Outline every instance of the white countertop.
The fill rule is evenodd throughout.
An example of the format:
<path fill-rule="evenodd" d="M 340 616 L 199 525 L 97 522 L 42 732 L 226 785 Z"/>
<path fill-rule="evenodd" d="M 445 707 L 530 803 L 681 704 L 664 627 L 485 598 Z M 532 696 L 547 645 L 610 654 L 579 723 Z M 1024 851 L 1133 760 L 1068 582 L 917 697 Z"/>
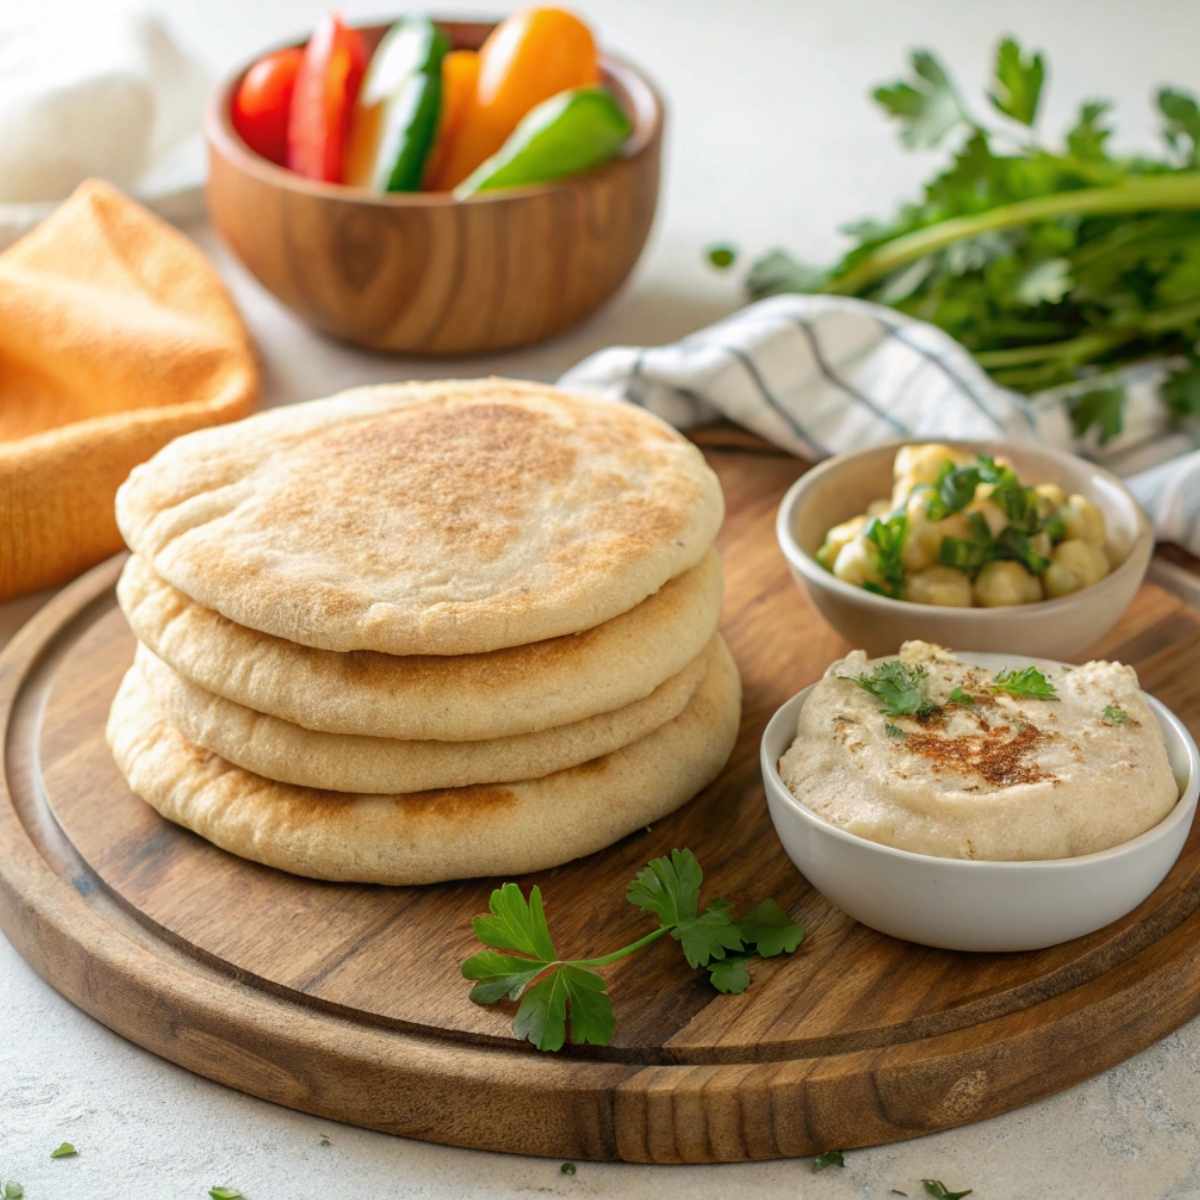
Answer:
<path fill-rule="evenodd" d="M 940 51 L 970 96 L 979 94 L 992 44 L 1010 30 L 1047 51 L 1051 68 L 1050 128 L 1058 129 L 1084 94 L 1116 99 L 1123 146 L 1147 141 L 1154 128 L 1147 97 L 1158 82 L 1195 86 L 1200 8 L 1186 0 L 1021 0 L 1000 6 L 951 0 L 856 0 L 821 6 L 790 0 L 746 0 L 737 6 L 690 0 L 580 0 L 605 42 L 639 60 L 664 87 L 671 109 L 665 195 L 652 243 L 632 283 L 607 310 L 577 331 L 532 352 L 455 364 L 404 361 L 361 354 L 314 335 L 295 322 L 220 252 L 210 232 L 196 231 L 232 286 L 265 358 L 268 402 L 283 403 L 362 383 L 400 377 L 499 372 L 549 379 L 594 349 L 620 342 L 665 341 L 721 315 L 738 302 L 736 282 L 703 266 L 702 247 L 725 237 L 753 252 L 780 242 L 818 259 L 834 250 L 836 224 L 888 207 L 916 187 L 933 162 L 899 151 L 891 130 L 864 97 L 869 85 L 898 76 L 906 47 L 925 43 Z M 203 1199 L 213 1184 L 235 1185 L 251 1200 L 496 1200 L 529 1195 L 723 1198 L 744 1192 L 769 1200 L 886 1196 L 893 1187 L 919 1197 L 924 1176 L 990 1200 L 1024 1197 L 1160 1200 L 1200 1197 L 1200 1024 L 1192 1023 L 1131 1061 L 1067 1092 L 994 1120 L 896 1146 L 851 1152 L 846 1169 L 814 1175 L 805 1161 L 722 1167 L 653 1168 L 579 1163 L 575 1177 L 562 1176 L 557 1162 L 453 1150 L 337 1126 L 238 1095 L 166 1063 L 109 1033 L 42 984 L 0 937 L 0 1178 L 22 1182 L 27 1200 Z M 311 26 L 324 0 L 158 0 L 177 33 L 215 67 Z M 0 643 L 36 605 L 37 598 L 0 608 Z M 65 1138 L 80 1148 L 79 1158 L 50 1161 L 49 1152 Z M 345 0 L 348 15 L 380 13 L 389 6 Z M 434 7 L 442 13 L 479 11 L 449 0 Z"/>

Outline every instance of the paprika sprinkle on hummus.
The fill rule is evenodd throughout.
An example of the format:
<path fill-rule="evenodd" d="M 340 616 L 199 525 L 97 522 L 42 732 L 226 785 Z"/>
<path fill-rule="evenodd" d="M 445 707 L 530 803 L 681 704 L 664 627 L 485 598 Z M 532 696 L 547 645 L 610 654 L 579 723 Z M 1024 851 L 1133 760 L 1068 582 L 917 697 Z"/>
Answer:
<path fill-rule="evenodd" d="M 798 800 L 827 821 L 869 840 L 935 856 L 992 860 L 1026 860 L 1077 856 L 1117 846 L 1159 823 L 1179 796 L 1159 729 L 1141 693 L 1134 670 L 1121 664 L 1096 662 L 1077 667 L 1030 664 L 995 673 L 928 643 L 908 642 L 896 657 L 870 662 L 860 650 L 833 664 L 804 701 L 794 742 L 778 763 L 782 779 Z"/>

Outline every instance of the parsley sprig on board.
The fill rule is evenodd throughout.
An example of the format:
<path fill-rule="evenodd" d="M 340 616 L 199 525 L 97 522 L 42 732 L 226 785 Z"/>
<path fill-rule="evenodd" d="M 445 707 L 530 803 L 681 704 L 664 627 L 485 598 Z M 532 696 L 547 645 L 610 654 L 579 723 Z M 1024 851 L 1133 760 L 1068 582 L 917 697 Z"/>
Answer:
<path fill-rule="evenodd" d="M 839 261 L 824 269 L 800 262 L 784 250 L 772 250 L 753 265 L 746 283 L 753 298 L 784 292 L 845 294 L 873 300 L 938 325 L 966 346 L 997 383 L 1026 393 L 1068 384 L 1078 385 L 1066 405 L 1077 434 L 1108 441 L 1123 429 L 1125 393 L 1104 371 L 1152 356 L 1176 364 L 1160 392 L 1170 414 L 1200 416 L 1200 139 L 1200 102 L 1181 88 L 1161 87 L 1153 98 L 1163 137 L 1159 151 L 1126 157 L 1112 152 L 1112 104 L 1089 98 L 1057 139 L 1037 129 L 1049 72 L 1045 58 L 1008 37 L 998 44 L 983 104 L 969 102 L 945 65 L 928 49 L 913 52 L 909 77 L 874 89 L 872 98 L 897 125 L 902 144 L 912 151 L 948 147 L 950 159 L 926 181 L 921 195 L 884 220 L 865 219 L 842 227 L 854 243 Z"/>
<path fill-rule="evenodd" d="M 540 887 L 534 886 L 527 897 L 516 883 L 506 883 L 491 893 L 488 912 L 472 922 L 476 936 L 488 949 L 471 956 L 460 966 L 464 977 L 475 982 L 469 997 L 480 1005 L 519 1000 L 513 1023 L 514 1033 L 544 1051 L 559 1051 L 567 1041 L 606 1046 L 612 1039 L 616 1018 L 601 969 L 632 955 L 668 934 L 678 942 L 690 967 L 705 970 L 713 986 L 720 992 L 740 993 L 750 985 L 749 964 L 756 958 L 794 952 L 805 933 L 773 900 L 764 901 L 739 917 L 728 902 L 718 899 L 703 908 L 699 907 L 703 872 L 692 851 L 675 849 L 670 855 L 652 860 L 632 880 L 625 896 L 630 903 L 657 918 L 658 926 L 630 944 L 596 958 L 560 959 L 546 919 Z"/>
<path fill-rule="evenodd" d="M 1041 671 L 1032 665 L 1020 670 L 1014 669 L 998 672 L 991 683 L 992 691 L 1004 692 L 1017 697 L 1047 700 L 1059 700 L 1055 686 Z"/>

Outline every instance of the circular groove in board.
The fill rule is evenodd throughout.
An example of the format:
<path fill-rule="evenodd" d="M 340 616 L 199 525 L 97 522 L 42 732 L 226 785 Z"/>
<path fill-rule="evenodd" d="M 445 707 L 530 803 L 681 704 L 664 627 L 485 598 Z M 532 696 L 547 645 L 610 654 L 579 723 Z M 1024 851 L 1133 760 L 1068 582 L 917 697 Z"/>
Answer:
<path fill-rule="evenodd" d="M 744 735 L 724 778 L 692 806 L 611 850 L 538 877 L 555 934 L 566 953 L 603 951 L 638 935 L 646 922 L 622 900 L 625 881 L 648 857 L 689 844 L 710 872 L 706 893 L 748 902 L 774 894 L 810 926 L 809 944 L 797 957 L 760 964 L 744 997 L 718 997 L 695 979 L 669 943 L 609 973 L 619 1027 L 614 1046 L 547 1057 L 512 1042 L 507 1013 L 470 1005 L 456 965 L 473 947 L 467 920 L 485 907 L 491 880 L 426 889 L 357 888 L 298 880 L 231 858 L 161 821 L 121 789 L 102 740 L 103 710 L 133 646 L 110 604 L 116 565 L 105 564 L 55 600 L 7 650 L 0 668 L 0 716 L 5 720 L 5 768 L 0 800 L 0 922 L 23 954 L 69 998 L 134 1041 L 221 1082 L 306 1111 L 451 1144 L 569 1157 L 677 1161 L 770 1157 L 891 1140 L 987 1116 L 1066 1086 L 1135 1052 L 1200 1007 L 1200 845 L 1194 833 L 1178 867 L 1138 914 L 1077 944 L 1038 954 L 977 957 L 917 949 L 854 926 L 811 891 L 785 860 L 766 823 L 754 762 L 758 734 L 768 713 L 839 650 L 832 636 L 816 625 L 754 657 L 765 629 L 794 629 L 807 614 L 772 552 L 769 497 L 795 474 L 794 462 L 736 455 L 715 460 L 731 502 L 727 634 L 744 672 L 747 699 Z M 1200 652 L 1200 620 L 1151 586 L 1119 633 L 1153 690 L 1195 725 L 1200 698 L 1180 664 L 1188 638 Z M 516 1106 L 523 1118 L 498 1127 L 479 1111 L 479 1095 Z"/>

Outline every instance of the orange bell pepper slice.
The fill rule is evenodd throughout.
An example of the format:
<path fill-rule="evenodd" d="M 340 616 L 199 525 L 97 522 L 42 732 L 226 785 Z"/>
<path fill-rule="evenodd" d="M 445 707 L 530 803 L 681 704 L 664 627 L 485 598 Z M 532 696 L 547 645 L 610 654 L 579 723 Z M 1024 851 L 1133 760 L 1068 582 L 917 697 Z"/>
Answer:
<path fill-rule="evenodd" d="M 438 178 L 448 157 L 450 147 L 462 126 L 478 83 L 480 60 L 478 52 L 470 50 L 454 50 L 442 59 L 442 106 L 437 134 L 425 168 L 424 187 L 430 190 L 433 181 Z"/>
<path fill-rule="evenodd" d="M 599 67 L 596 44 L 588 26 L 574 14 L 559 8 L 528 8 L 512 14 L 492 31 L 479 52 L 478 82 L 460 124 L 430 185 L 438 189 L 452 189 L 502 145 L 523 117 L 539 103 L 563 91 L 598 83 Z"/>
<path fill-rule="evenodd" d="M 336 183 L 342 181 L 346 146 L 352 109 L 365 71 L 367 56 L 364 40 L 359 32 L 344 25 L 337 13 L 330 13 L 323 18 L 306 47 L 295 86 L 288 126 L 288 168 L 311 179 Z"/>

